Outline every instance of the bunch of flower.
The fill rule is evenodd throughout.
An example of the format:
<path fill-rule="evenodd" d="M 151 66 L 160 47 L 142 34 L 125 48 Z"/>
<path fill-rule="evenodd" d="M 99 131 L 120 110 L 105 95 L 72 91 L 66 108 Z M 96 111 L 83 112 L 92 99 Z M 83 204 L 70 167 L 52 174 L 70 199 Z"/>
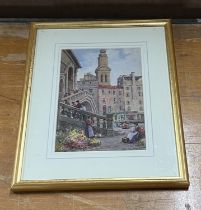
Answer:
<path fill-rule="evenodd" d="M 84 150 L 86 149 L 88 145 L 87 138 L 84 134 L 84 132 L 82 130 L 72 129 L 69 133 L 67 137 L 65 139 L 65 143 L 66 141 L 65 145 L 64 145 L 67 150 L 73 150 L 77 149 Z"/>
<path fill-rule="evenodd" d="M 65 148 L 63 144 L 56 143 L 55 147 L 55 151 L 58 152 L 66 151 L 65 150 Z"/>
<path fill-rule="evenodd" d="M 64 151 L 65 148 L 64 147 L 65 142 L 66 143 L 65 139 L 66 135 L 66 133 L 61 131 L 58 131 L 56 134 L 56 139 L 55 150 L 56 152 L 60 152 Z"/>
<path fill-rule="evenodd" d="M 136 140 L 135 146 L 145 148 L 146 147 L 146 143 L 145 139 L 141 139 L 137 141 Z"/>
<path fill-rule="evenodd" d="M 101 145 L 101 141 L 95 138 L 91 138 L 93 139 L 88 139 L 88 145 L 91 146 L 95 146 L 93 147 Z"/>
<path fill-rule="evenodd" d="M 83 130 L 79 129 L 71 129 L 64 132 L 57 132 L 56 140 L 56 144 L 55 148 L 56 152 L 74 151 L 77 150 L 85 150 L 89 147 L 93 147 L 98 146 L 101 144 L 101 141 L 95 138 L 87 138 L 85 135 Z"/>

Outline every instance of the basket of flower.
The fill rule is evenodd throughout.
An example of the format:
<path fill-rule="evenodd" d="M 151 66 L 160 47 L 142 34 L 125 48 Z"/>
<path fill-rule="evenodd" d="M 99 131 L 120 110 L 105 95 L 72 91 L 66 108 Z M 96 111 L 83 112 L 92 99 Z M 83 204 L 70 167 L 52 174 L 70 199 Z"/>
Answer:
<path fill-rule="evenodd" d="M 65 146 L 66 140 L 65 142 L 66 134 L 65 133 L 60 131 L 61 132 L 57 132 L 56 137 L 55 151 L 57 152 L 61 152 L 65 150 L 64 144 Z"/>
<path fill-rule="evenodd" d="M 97 147 L 95 146 L 100 146 L 101 145 L 101 141 L 95 138 L 90 138 L 92 139 L 88 139 L 88 146 Z"/>
<path fill-rule="evenodd" d="M 63 144 L 57 143 L 56 142 L 55 149 L 56 152 L 61 152 L 65 150 L 65 148 Z"/>
<path fill-rule="evenodd" d="M 87 139 L 82 130 L 74 129 L 72 129 L 72 131 L 71 129 L 65 139 L 65 143 L 64 146 L 66 150 L 85 150 L 87 147 L 88 146 Z"/>
<path fill-rule="evenodd" d="M 89 147 L 95 147 L 101 145 L 101 141 L 94 137 L 95 138 L 87 138 L 85 135 L 83 130 L 79 129 L 71 129 L 63 133 L 64 132 L 59 133 L 59 132 L 57 133 L 56 144 L 55 148 L 56 152 L 74 151 L 79 150 L 85 150 Z"/>

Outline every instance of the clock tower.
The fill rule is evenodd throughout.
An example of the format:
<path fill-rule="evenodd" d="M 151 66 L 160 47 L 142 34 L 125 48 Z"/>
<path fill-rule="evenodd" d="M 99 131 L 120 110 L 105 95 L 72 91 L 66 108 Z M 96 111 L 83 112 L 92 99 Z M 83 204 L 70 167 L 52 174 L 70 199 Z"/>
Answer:
<path fill-rule="evenodd" d="M 106 49 L 101 49 L 100 52 L 98 59 L 98 66 L 95 71 L 96 75 L 96 78 L 99 84 L 104 85 L 110 85 L 110 74 L 111 70 L 108 66 L 108 57 L 106 53 Z"/>

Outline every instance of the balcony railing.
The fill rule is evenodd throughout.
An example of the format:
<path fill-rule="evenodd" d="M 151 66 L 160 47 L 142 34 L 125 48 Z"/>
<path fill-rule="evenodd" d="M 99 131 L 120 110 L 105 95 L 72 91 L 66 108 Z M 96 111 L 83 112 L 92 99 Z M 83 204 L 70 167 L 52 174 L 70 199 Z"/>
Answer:
<path fill-rule="evenodd" d="M 61 122 L 64 122 L 68 124 L 71 122 L 76 125 L 78 125 L 78 126 L 82 124 L 84 126 L 87 119 L 89 119 L 93 122 L 92 125 L 93 128 L 96 134 L 100 134 L 106 136 L 113 136 L 113 114 L 108 114 L 105 116 L 100 115 L 86 111 L 80 109 L 66 104 L 61 102 L 59 105 L 59 107 L 57 129 L 60 129 Z"/>

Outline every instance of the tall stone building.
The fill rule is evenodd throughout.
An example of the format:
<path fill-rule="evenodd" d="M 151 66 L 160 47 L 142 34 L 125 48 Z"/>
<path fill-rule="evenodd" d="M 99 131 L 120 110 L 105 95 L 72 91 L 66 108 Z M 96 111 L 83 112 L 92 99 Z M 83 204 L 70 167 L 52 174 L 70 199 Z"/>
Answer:
<path fill-rule="evenodd" d="M 102 85 L 110 85 L 110 76 L 111 70 L 108 66 L 108 57 L 106 53 L 106 50 L 105 49 L 101 49 L 100 52 L 98 59 L 98 66 L 95 71 L 96 75 L 96 78 L 99 84 Z"/>
<path fill-rule="evenodd" d="M 126 112 L 134 111 L 135 112 L 143 111 L 142 106 L 143 108 L 143 101 L 142 82 L 142 77 L 140 76 L 135 76 L 135 73 L 133 72 L 132 71 L 130 75 L 123 75 L 118 78 L 117 81 L 119 87 L 123 88 L 124 95 L 125 109 Z"/>
<path fill-rule="evenodd" d="M 143 94 L 143 86 L 142 77 L 137 77 L 136 84 L 137 88 L 138 100 L 138 112 L 143 113 L 144 113 L 144 109 Z"/>
<path fill-rule="evenodd" d="M 132 72 L 128 75 L 120 75 L 117 79 L 117 85 L 111 85 L 111 70 L 108 64 L 108 57 L 105 49 L 101 49 L 98 58 L 98 66 L 95 71 L 95 75 L 89 73 L 85 74 L 83 78 L 78 81 L 78 88 L 82 90 L 87 90 L 93 97 L 96 102 L 97 110 L 100 115 L 113 114 L 116 121 L 131 120 L 141 120 L 144 118 L 143 99 L 142 76 L 136 76 L 134 72 Z"/>
<path fill-rule="evenodd" d="M 123 88 L 124 102 L 125 108 L 125 112 L 117 115 L 117 118 L 124 119 L 130 121 L 144 121 L 144 114 L 143 95 L 142 76 L 135 76 L 135 73 L 133 72 L 132 71 L 130 75 L 121 75 L 117 80 L 117 82 L 118 86 Z"/>

